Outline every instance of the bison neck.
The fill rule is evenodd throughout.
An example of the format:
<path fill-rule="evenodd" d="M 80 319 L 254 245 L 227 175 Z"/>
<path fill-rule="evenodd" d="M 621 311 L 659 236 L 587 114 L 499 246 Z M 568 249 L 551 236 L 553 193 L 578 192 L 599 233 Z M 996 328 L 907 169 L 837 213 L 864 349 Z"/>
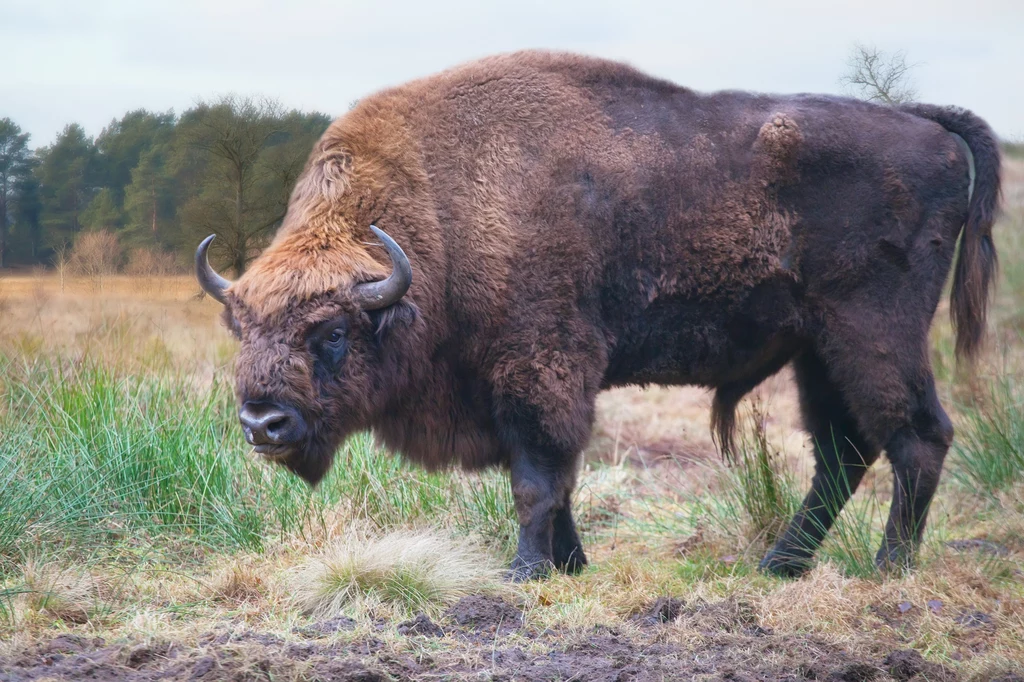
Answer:
<path fill-rule="evenodd" d="M 451 344 L 444 344 L 424 366 L 418 380 L 396 397 L 373 426 L 374 433 L 388 449 L 430 470 L 436 470 L 454 466 L 474 470 L 507 463 L 507 454 L 500 444 L 493 416 L 493 394 L 486 383 L 455 358 Z"/>

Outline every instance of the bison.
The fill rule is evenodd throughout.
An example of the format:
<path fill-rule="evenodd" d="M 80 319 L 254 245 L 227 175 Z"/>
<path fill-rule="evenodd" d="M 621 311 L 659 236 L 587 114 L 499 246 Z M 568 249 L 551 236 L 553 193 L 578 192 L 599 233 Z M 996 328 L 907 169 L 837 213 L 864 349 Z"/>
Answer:
<path fill-rule="evenodd" d="M 791 362 L 817 469 L 803 506 L 761 567 L 783 576 L 802 573 L 842 507 L 881 452 L 887 452 L 896 485 L 878 564 L 882 568 L 911 562 L 954 432 L 938 399 L 929 359 L 928 331 L 960 236 L 961 244 L 950 296 L 958 356 L 969 360 L 980 346 L 996 258 L 991 233 L 999 195 L 1000 152 L 990 127 L 967 110 L 921 104 L 885 106 L 825 95 L 776 96 L 738 92 L 698 93 L 617 63 L 561 53 L 524 52 L 485 59 L 369 96 L 330 126 L 311 153 L 274 240 L 237 281 L 229 282 L 210 268 L 205 239 L 195 256 L 202 289 L 223 304 L 226 325 L 241 341 L 235 372 L 240 424 L 254 450 L 315 485 L 328 471 L 337 448 L 354 431 L 370 429 L 387 448 L 427 467 L 506 467 L 521 531 L 510 577 L 522 580 L 557 568 L 574 573 L 587 563 L 570 511 L 578 461 L 590 434 L 599 390 L 630 384 L 700 385 L 715 390 L 712 423 L 721 450 L 731 452 L 736 404 L 753 388 Z"/>

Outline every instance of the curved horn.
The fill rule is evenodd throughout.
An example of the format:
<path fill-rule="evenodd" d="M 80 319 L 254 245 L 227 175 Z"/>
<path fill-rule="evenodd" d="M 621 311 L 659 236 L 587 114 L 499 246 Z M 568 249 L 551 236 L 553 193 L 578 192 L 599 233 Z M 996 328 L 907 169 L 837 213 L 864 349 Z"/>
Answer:
<path fill-rule="evenodd" d="M 223 304 L 226 303 L 225 291 L 232 283 L 213 270 L 209 263 L 207 253 L 209 247 L 216 235 L 211 235 L 200 243 L 195 255 L 196 277 L 203 290 L 213 298 Z"/>
<path fill-rule="evenodd" d="M 385 280 L 359 284 L 354 287 L 355 296 L 358 302 L 364 310 L 372 310 L 379 309 L 392 305 L 401 299 L 409 289 L 412 281 L 412 270 L 408 259 L 403 251 L 391 237 L 375 226 L 371 224 L 370 229 L 383 243 L 388 252 L 393 268 L 392 272 Z"/>

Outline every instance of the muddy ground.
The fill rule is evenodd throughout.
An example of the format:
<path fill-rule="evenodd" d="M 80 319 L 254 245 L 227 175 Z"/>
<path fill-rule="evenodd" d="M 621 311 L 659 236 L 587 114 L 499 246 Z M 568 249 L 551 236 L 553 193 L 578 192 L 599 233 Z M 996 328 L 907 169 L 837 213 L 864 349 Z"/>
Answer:
<path fill-rule="evenodd" d="M 380 635 L 345 636 L 355 629 L 355 622 L 343 617 L 299 626 L 286 636 L 251 631 L 208 633 L 189 646 L 167 642 L 112 642 L 69 633 L 0 658 L 0 681 L 51 680 L 91 680 L 102 682 L 129 680 L 248 681 L 310 680 L 364 682 L 391 680 L 573 680 L 607 682 L 626 680 L 825 680 L 834 682 L 956 680 L 954 673 L 911 650 L 878 651 L 877 655 L 852 653 L 814 637 L 777 634 L 759 625 L 747 607 L 733 600 L 689 604 L 679 599 L 660 599 L 627 624 L 571 634 L 528 629 L 518 608 L 498 598 L 480 595 L 464 598 L 435 621 L 423 615 L 397 625 L 399 638 L 380 639 L 395 623 L 378 622 Z M 1007 672 L 1001 682 L 1024 682 L 1024 678 Z"/>

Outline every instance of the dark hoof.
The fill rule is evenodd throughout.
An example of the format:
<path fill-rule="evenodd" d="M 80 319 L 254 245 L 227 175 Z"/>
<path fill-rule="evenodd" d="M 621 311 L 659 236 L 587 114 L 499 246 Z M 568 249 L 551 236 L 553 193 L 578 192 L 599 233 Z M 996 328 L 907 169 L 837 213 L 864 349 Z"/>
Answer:
<path fill-rule="evenodd" d="M 884 574 L 898 574 L 912 570 L 914 566 L 915 552 L 913 549 L 899 545 L 889 546 L 884 544 L 876 555 L 875 564 L 878 570 Z"/>
<path fill-rule="evenodd" d="M 773 549 L 763 558 L 759 565 L 759 571 L 783 578 L 799 578 L 811 568 L 811 562 L 809 558 L 786 555 Z"/>
<path fill-rule="evenodd" d="M 531 580 L 547 578 L 551 572 L 552 564 L 549 560 L 544 559 L 540 560 L 530 561 L 525 560 L 517 556 L 513 561 L 509 571 L 504 578 L 508 582 L 522 583 Z"/>
<path fill-rule="evenodd" d="M 559 570 L 570 575 L 575 575 L 581 572 L 588 562 L 582 548 L 577 548 L 569 554 L 567 559 L 563 560 L 560 559 L 556 560 L 555 567 Z"/>

